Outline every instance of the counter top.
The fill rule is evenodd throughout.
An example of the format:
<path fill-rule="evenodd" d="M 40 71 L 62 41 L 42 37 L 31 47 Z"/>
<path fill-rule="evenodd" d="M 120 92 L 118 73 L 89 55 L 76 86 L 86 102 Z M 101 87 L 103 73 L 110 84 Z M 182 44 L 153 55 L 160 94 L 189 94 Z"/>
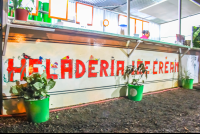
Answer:
<path fill-rule="evenodd" d="M 23 35 L 26 42 L 27 41 L 36 41 L 38 38 L 42 42 L 62 43 L 67 44 L 87 45 L 91 45 L 105 47 L 130 48 L 134 48 L 136 47 L 139 40 L 143 42 L 137 47 L 137 49 L 141 50 L 158 51 L 173 53 L 178 53 L 179 48 L 186 50 L 190 49 L 190 47 L 188 46 L 181 45 L 170 43 L 152 40 L 138 38 L 136 37 L 123 35 L 104 32 L 85 29 L 81 28 L 77 28 L 58 25 L 54 25 L 46 23 L 34 21 L 27 21 L 11 20 L 9 24 L 12 25 L 9 34 L 8 42 L 12 42 L 16 40 L 13 38 L 15 38 L 17 34 Z M 127 46 L 127 41 L 130 41 L 129 45 Z M 29 25 L 29 28 L 25 28 L 28 27 Z M 24 28 L 21 27 L 24 26 Z M 37 31 L 40 30 L 40 32 Z"/>

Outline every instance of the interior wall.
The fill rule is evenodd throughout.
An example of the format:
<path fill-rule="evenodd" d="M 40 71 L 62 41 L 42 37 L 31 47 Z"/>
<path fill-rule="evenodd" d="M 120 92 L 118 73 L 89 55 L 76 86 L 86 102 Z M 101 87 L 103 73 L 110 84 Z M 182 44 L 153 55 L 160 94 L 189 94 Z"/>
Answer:
<path fill-rule="evenodd" d="M 178 25 L 178 20 L 170 22 L 169 23 L 161 24 L 160 28 L 161 32 L 160 34 L 161 40 L 162 41 L 171 43 L 175 43 L 176 39 L 176 34 L 178 34 L 179 33 L 178 28 L 179 28 Z M 200 14 L 192 16 L 182 19 L 181 20 L 181 35 L 184 35 L 185 36 L 185 40 L 191 40 L 192 38 L 192 26 L 199 26 L 200 24 Z"/>

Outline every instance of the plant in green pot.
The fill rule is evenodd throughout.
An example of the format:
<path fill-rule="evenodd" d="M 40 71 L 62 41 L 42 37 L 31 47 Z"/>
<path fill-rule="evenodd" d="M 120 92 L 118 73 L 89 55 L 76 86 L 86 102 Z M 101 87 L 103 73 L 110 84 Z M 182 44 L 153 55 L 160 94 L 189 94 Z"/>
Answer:
<path fill-rule="evenodd" d="M 12 0 L 13 2 L 13 7 L 15 11 L 15 19 L 18 20 L 27 21 L 29 13 L 30 12 L 32 12 L 33 8 L 32 7 L 24 6 L 24 8 L 22 4 L 23 0 Z M 33 5 L 35 0 L 30 0 L 31 3 L 32 1 Z"/>
<path fill-rule="evenodd" d="M 123 74 L 124 79 L 128 78 L 129 80 L 130 75 L 133 73 L 134 78 L 131 80 L 133 80 L 130 84 L 129 82 L 127 83 L 128 89 L 128 98 L 131 100 L 136 101 L 140 101 L 142 100 L 143 92 L 144 85 L 140 84 L 139 83 L 140 79 L 143 77 L 144 73 L 147 79 L 147 70 L 146 70 L 144 65 L 142 62 L 137 68 L 134 66 L 130 65 L 126 66 L 126 68 L 124 72 L 124 76 Z M 137 77 L 136 79 L 136 75 L 139 75 L 138 79 Z M 142 82 L 144 83 L 144 79 Z"/>
<path fill-rule="evenodd" d="M 38 73 L 36 73 L 26 77 L 23 77 L 25 84 L 18 84 L 14 86 L 11 87 L 10 93 L 17 95 L 23 98 L 24 98 L 24 103 L 26 111 L 26 113 L 28 121 L 32 122 L 37 123 L 45 122 L 49 120 L 49 100 L 50 96 L 47 94 L 49 90 L 53 88 L 55 86 L 56 82 L 52 79 L 47 79 L 46 71 L 45 73 L 44 71 L 41 75 Z"/>
<path fill-rule="evenodd" d="M 182 75 L 181 79 L 182 83 L 182 87 L 186 89 L 193 89 L 193 80 L 195 79 L 192 79 L 191 75 L 192 74 L 188 72 L 190 71 L 186 71 L 184 68 L 184 73 Z"/>

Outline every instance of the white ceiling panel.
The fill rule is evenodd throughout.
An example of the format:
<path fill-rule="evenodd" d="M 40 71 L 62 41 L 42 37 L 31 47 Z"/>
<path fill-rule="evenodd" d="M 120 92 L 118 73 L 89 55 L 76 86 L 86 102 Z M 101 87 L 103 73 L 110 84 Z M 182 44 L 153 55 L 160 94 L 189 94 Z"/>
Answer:
<path fill-rule="evenodd" d="M 174 20 L 178 18 L 178 0 L 165 0 L 161 2 L 139 10 L 139 12 L 145 13 L 152 16 L 156 17 L 165 21 L 170 21 Z M 182 17 L 184 17 L 192 15 L 199 13 L 200 13 L 200 6 L 199 6 L 191 1 L 189 0 L 182 0 Z"/>

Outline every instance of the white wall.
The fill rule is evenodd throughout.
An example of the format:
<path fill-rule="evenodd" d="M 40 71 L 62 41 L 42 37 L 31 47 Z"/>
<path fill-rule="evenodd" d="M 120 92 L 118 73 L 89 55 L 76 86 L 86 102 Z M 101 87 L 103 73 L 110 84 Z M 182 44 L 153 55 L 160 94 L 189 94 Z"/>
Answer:
<path fill-rule="evenodd" d="M 161 33 L 160 32 L 161 41 L 172 43 L 175 43 L 176 39 L 176 34 L 180 33 L 178 31 L 179 26 L 178 28 L 178 20 L 175 21 L 163 24 L 161 24 L 161 29 L 160 27 Z M 192 26 L 195 26 L 200 25 L 200 14 L 197 15 L 185 18 L 181 20 L 181 35 L 184 35 L 185 36 L 185 40 L 191 40 L 192 30 Z"/>

